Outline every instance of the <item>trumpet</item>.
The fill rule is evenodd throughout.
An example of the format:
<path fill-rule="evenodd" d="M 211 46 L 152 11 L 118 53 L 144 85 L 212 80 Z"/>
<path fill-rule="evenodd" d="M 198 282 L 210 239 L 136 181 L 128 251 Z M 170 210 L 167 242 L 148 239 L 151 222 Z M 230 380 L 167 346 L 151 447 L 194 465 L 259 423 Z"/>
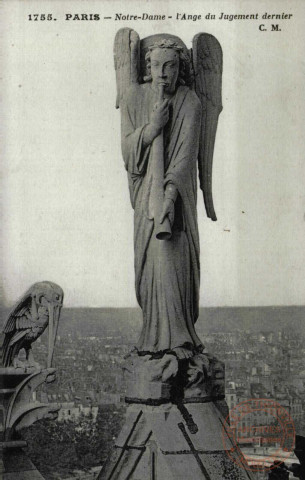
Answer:
<path fill-rule="evenodd" d="M 169 240 L 172 235 L 171 226 L 167 215 L 161 224 L 159 220 L 162 214 L 164 198 L 164 146 L 163 129 L 160 134 L 154 139 L 152 146 L 152 169 L 153 173 L 152 188 L 152 202 L 154 221 L 154 233 L 157 239 L 162 240 Z M 158 101 L 162 103 L 164 94 L 164 85 L 159 85 L 159 96 Z"/>

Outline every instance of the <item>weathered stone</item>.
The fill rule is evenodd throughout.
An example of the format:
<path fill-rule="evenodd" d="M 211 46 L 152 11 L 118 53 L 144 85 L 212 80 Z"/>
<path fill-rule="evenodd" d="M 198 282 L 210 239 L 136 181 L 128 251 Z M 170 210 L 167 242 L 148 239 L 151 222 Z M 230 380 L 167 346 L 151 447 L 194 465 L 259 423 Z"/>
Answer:
<path fill-rule="evenodd" d="M 243 480 L 252 478 L 250 473 L 239 468 L 227 455 L 222 441 L 224 419 L 213 402 L 199 404 L 192 404 L 187 406 L 188 411 L 197 427 L 197 432 L 193 433 L 185 421 L 178 407 L 172 404 L 154 407 L 144 405 L 140 406 L 130 406 L 127 411 L 126 422 L 117 440 L 112 453 L 98 476 L 98 480 L 127 480 L 142 480 L 146 478 L 157 478 L 161 480 L 197 480 L 201 479 L 222 480 Z"/>
<path fill-rule="evenodd" d="M 36 283 L 30 287 L 20 300 L 16 304 L 9 315 L 3 329 L 3 334 L 1 352 L 1 362 L 4 367 L 8 367 L 13 366 L 17 369 L 37 369 L 42 368 L 34 360 L 31 347 L 32 343 L 49 327 L 49 347 L 48 352 L 47 367 L 50 368 L 52 364 L 53 354 L 61 308 L 63 303 L 63 290 L 53 282 L 45 281 Z M 19 358 L 19 352 L 24 349 L 26 356 L 25 362 Z"/>

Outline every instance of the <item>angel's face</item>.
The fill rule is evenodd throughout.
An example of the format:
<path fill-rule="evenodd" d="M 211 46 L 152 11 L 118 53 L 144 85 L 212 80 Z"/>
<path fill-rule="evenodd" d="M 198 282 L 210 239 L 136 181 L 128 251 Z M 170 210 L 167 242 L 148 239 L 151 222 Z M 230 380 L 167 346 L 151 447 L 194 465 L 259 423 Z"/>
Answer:
<path fill-rule="evenodd" d="M 164 91 L 168 93 L 174 93 L 179 72 L 179 55 L 174 49 L 166 48 L 155 48 L 151 53 L 151 68 L 152 84 L 154 89 L 158 89 L 158 85 L 164 85 Z"/>

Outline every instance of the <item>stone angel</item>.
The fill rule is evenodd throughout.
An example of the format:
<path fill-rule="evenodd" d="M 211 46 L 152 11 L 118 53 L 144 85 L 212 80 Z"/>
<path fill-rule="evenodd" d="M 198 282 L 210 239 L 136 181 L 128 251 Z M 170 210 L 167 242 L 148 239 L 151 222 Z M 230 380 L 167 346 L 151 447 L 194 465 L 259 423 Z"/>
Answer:
<path fill-rule="evenodd" d="M 222 72 L 222 51 L 218 41 L 211 34 L 199 33 L 194 37 L 192 49 L 188 50 L 180 38 L 169 34 L 157 34 L 140 40 L 138 35 L 133 29 L 123 28 L 117 32 L 114 49 L 117 89 L 116 107 L 121 109 L 121 138 L 123 158 L 127 172 L 131 203 L 134 210 L 134 240 L 136 296 L 143 313 L 143 328 L 135 349 L 141 354 L 173 353 L 179 359 L 190 358 L 204 349 L 194 327 L 199 311 L 199 284 L 200 278 L 199 241 L 196 206 L 197 198 L 197 169 L 208 217 L 215 221 L 216 217 L 212 196 L 212 161 L 218 118 L 222 108 L 221 92 Z"/>

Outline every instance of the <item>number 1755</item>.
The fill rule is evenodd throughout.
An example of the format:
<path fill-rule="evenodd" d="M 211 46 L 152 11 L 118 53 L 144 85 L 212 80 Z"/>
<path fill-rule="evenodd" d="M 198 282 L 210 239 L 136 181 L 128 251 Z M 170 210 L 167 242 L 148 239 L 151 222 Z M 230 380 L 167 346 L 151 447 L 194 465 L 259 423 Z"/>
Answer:
<path fill-rule="evenodd" d="M 47 21 L 53 20 L 52 14 L 29 14 L 28 16 L 28 20 L 31 21 L 42 21 L 49 20 Z"/>

